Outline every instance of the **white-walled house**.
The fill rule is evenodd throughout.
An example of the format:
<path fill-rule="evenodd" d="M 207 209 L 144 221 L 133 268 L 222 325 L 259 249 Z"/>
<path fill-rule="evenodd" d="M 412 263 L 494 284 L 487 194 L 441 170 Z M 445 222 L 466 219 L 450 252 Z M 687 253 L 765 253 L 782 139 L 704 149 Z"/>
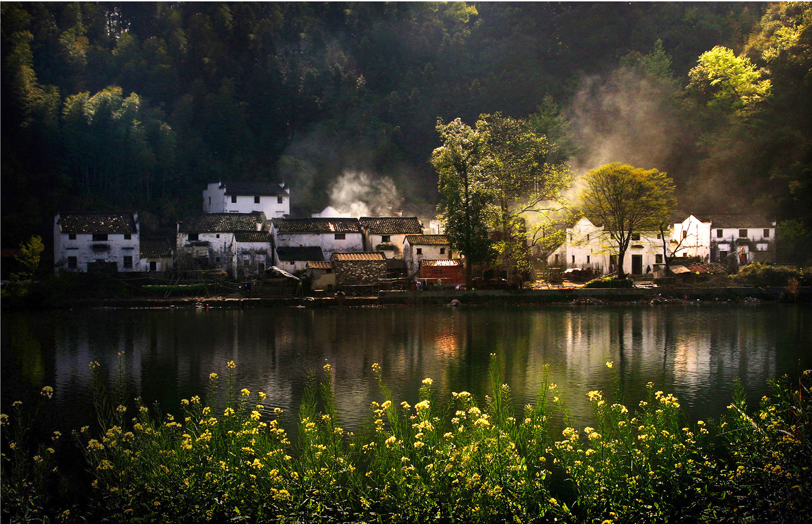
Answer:
<path fill-rule="evenodd" d="M 757 215 L 731 214 L 699 216 L 691 215 L 683 221 L 675 224 L 670 246 L 678 256 L 693 257 L 697 256 L 708 262 L 716 262 L 724 264 L 736 263 L 741 265 L 756 262 L 775 262 L 775 244 L 776 222 Z"/>
<path fill-rule="evenodd" d="M 277 246 L 275 249 L 276 256 L 274 265 L 290 273 L 294 274 L 298 271 L 302 271 L 306 270 L 309 263 L 314 262 L 322 262 L 325 260 L 321 248 L 316 246 L 301 247 L 295 246 Z"/>
<path fill-rule="evenodd" d="M 420 235 L 423 231 L 419 220 L 415 217 L 363 217 L 359 219 L 364 235 L 364 251 L 381 251 L 387 259 L 404 259 L 404 242 L 406 235 Z"/>
<path fill-rule="evenodd" d="M 218 182 L 209 184 L 203 192 L 203 211 L 207 213 L 242 213 L 263 212 L 268 219 L 290 215 L 290 194 L 284 183 L 279 184 L 270 182 Z"/>
<path fill-rule="evenodd" d="M 162 237 L 142 237 L 140 241 L 140 252 L 141 256 L 140 263 L 140 270 L 144 272 L 164 272 L 172 269 L 174 256 L 173 242 L 168 238 Z"/>
<path fill-rule="evenodd" d="M 420 266 L 420 261 L 424 259 L 431 260 L 439 260 L 456 258 L 460 257 L 452 257 L 452 252 L 450 244 L 445 235 L 406 235 L 404 241 L 404 259 L 408 268 L 408 274 L 411 275 L 418 273 Z"/>
<path fill-rule="evenodd" d="M 324 258 L 328 260 L 334 252 L 358 252 L 363 251 L 363 241 L 362 232 L 358 218 L 288 218 L 286 219 L 273 219 L 272 224 L 272 231 L 274 246 L 278 247 L 317 247 L 321 248 Z"/>
<path fill-rule="evenodd" d="M 271 266 L 273 261 L 273 254 L 270 233 L 267 228 L 267 224 L 263 224 L 262 229 L 258 231 L 234 231 L 235 248 L 232 263 L 232 274 L 238 277 L 248 277 L 262 275 L 267 267 Z"/>
<path fill-rule="evenodd" d="M 120 213 L 80 213 L 56 214 L 54 222 L 54 257 L 56 269 L 78 272 L 112 270 L 124 272 L 140 271 L 140 246 L 138 214 L 130 211 Z"/>
<path fill-rule="evenodd" d="M 271 241 L 264 213 L 204 213 L 186 215 L 177 225 L 177 267 L 184 269 L 221 269 L 228 272 L 236 278 L 245 273 L 259 274 L 272 263 Z M 246 256 L 248 263 L 246 267 Z"/>
<path fill-rule="evenodd" d="M 598 273 L 609 274 L 617 272 L 617 244 L 603 226 L 597 226 L 583 216 L 573 227 L 567 229 L 564 243 L 548 257 L 548 266 L 565 268 L 589 268 Z M 658 272 L 664 265 L 663 240 L 658 232 L 644 232 L 633 235 L 624 257 L 623 266 L 624 273 L 630 275 L 640 275 Z"/>

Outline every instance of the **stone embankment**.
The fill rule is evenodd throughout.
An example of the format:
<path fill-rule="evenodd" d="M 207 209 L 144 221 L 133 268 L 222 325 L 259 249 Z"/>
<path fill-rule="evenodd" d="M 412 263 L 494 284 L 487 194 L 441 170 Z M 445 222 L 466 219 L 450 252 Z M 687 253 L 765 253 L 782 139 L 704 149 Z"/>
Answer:
<path fill-rule="evenodd" d="M 227 308 L 286 307 L 332 307 L 450 305 L 456 299 L 455 305 L 466 306 L 551 304 L 570 305 L 631 304 L 667 304 L 697 302 L 789 301 L 812 302 L 812 287 L 800 287 L 791 297 L 784 287 L 757 288 L 753 287 L 737 287 L 733 288 L 708 288 L 596 289 L 574 288 L 511 291 L 503 290 L 485 290 L 463 291 L 454 290 L 410 291 L 382 291 L 376 296 L 355 297 L 343 296 L 294 298 L 290 297 L 274 297 L 252 298 L 231 297 L 144 299 L 112 299 L 82 300 L 72 303 L 71 307 L 110 308 L 195 308 L 200 309 Z"/>

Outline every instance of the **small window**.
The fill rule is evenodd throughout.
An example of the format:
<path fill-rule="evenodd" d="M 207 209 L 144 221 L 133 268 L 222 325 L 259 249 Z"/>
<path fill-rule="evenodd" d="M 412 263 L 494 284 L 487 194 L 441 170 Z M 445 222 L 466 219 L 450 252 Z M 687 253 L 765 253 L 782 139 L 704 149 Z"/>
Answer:
<path fill-rule="evenodd" d="M 281 197 L 277 197 L 277 203 L 279 204 L 283 204 L 283 197 L 279 196 Z"/>
<path fill-rule="evenodd" d="M 589 255 L 587 255 L 586 260 L 587 264 L 590 264 L 591 258 L 591 256 Z"/>
<path fill-rule="evenodd" d="M 640 233 L 633 233 L 631 237 L 632 240 L 635 241 L 640 241 L 641 237 Z"/>
<path fill-rule="evenodd" d="M 69 256 L 68 259 L 68 268 L 71 269 L 77 269 L 78 266 L 77 257 L 73 256 Z"/>
<path fill-rule="evenodd" d="M 575 255 L 572 255 L 572 263 L 574 266 L 575 262 Z"/>
<path fill-rule="evenodd" d="M 335 240 L 345 240 L 346 235 L 344 234 L 346 233 L 336 233 L 335 236 Z"/>
<path fill-rule="evenodd" d="M 211 197 L 208 197 L 208 203 L 210 207 L 211 205 Z"/>
<path fill-rule="evenodd" d="M 742 238 L 747 238 L 748 236 L 748 230 L 746 229 L 740 229 L 739 232 L 739 237 Z"/>
<path fill-rule="evenodd" d="M 216 234 L 216 238 L 220 239 L 218 238 L 220 238 L 220 234 Z"/>
<path fill-rule="evenodd" d="M 721 229 L 717 229 L 716 233 L 716 237 L 719 238 L 723 238 L 723 230 Z"/>
<path fill-rule="evenodd" d="M 132 235 L 130 234 L 124 234 L 124 239 L 126 240 L 130 240 L 132 239 Z"/>
<path fill-rule="evenodd" d="M 661 239 L 661 234 L 657 234 L 656 238 L 659 239 Z"/>
<path fill-rule="evenodd" d="M 770 236 L 770 230 L 768 229 L 764 229 L 763 232 L 763 237 L 765 238 L 769 238 Z"/>
<path fill-rule="evenodd" d="M 198 241 L 199 239 L 199 234 L 197 233 L 189 233 L 188 237 L 189 241 Z"/>
<path fill-rule="evenodd" d="M 132 269 L 133 265 L 133 257 L 131 256 L 124 256 L 123 259 L 123 268 L 126 269 Z"/>
<path fill-rule="evenodd" d="M 381 240 L 383 242 L 390 242 L 391 240 L 391 239 L 390 235 L 382 235 Z"/>
<path fill-rule="evenodd" d="M 589 242 L 590 240 L 590 236 L 588 233 L 586 236 L 586 241 Z"/>
<path fill-rule="evenodd" d="M 260 202 L 260 196 L 254 196 L 254 202 L 255 204 L 259 204 Z"/>
<path fill-rule="evenodd" d="M 687 231 L 685 230 L 683 230 L 682 233 L 682 239 L 685 239 L 687 235 Z"/>
<path fill-rule="evenodd" d="M 416 254 L 418 255 L 422 255 L 422 248 L 416 248 Z"/>
<path fill-rule="evenodd" d="M 332 268 L 327 268 L 326 270 L 326 274 L 328 274 L 332 273 Z"/>
<path fill-rule="evenodd" d="M 231 202 L 233 203 L 237 203 L 237 197 L 236 195 L 232 195 L 231 198 Z"/>
<path fill-rule="evenodd" d="M 108 235 L 106 234 L 93 234 L 92 236 L 92 240 L 95 241 L 107 241 L 108 239 Z"/>
<path fill-rule="evenodd" d="M 68 234 L 69 240 L 76 240 L 76 234 L 69 234 L 69 236 Z"/>
<path fill-rule="evenodd" d="M 662 264 L 663 262 L 663 255 L 661 254 L 656 254 L 655 257 L 655 263 L 658 264 Z"/>
<path fill-rule="evenodd" d="M 155 261 L 150 261 L 149 264 L 149 271 L 156 271 L 157 269 L 157 262 Z"/>
<path fill-rule="evenodd" d="M 443 247 L 440 248 L 440 254 L 442 254 L 440 255 L 445 254 L 445 248 Z"/>

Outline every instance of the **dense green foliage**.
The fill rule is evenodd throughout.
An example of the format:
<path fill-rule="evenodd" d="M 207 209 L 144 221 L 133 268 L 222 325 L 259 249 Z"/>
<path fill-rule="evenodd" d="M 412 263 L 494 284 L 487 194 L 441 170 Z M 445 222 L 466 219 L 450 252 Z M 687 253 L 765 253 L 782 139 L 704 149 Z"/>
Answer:
<path fill-rule="evenodd" d="M 294 205 L 319 208 L 327 203 L 331 184 L 345 169 L 391 179 L 409 202 L 435 202 L 436 175 L 427 161 L 439 142 L 434 127 L 438 118 L 472 123 L 480 113 L 527 119 L 556 146 L 554 161 L 569 160 L 584 171 L 613 160 L 655 167 L 675 178 L 685 210 L 757 211 L 801 222 L 795 259 L 807 257 L 812 218 L 810 209 L 812 109 L 808 72 L 812 61 L 809 3 L 638 3 L 628 4 L 578 3 L 15 3 L 2 4 L 2 208 L 4 248 L 14 246 L 37 233 L 47 240 L 56 210 L 138 209 L 146 232 L 171 231 L 182 212 L 197 211 L 203 184 L 219 179 L 288 181 L 293 190 Z M 725 89 L 686 88 L 699 57 L 722 57 L 770 85 L 744 112 L 735 104 L 718 103 Z"/>
<path fill-rule="evenodd" d="M 582 197 L 582 211 L 593 223 L 602 225 L 612 241 L 613 252 L 617 254 L 618 276 L 621 280 L 625 278 L 624 269 L 624 257 L 634 235 L 647 232 L 658 231 L 668 222 L 676 204 L 673 181 L 665 174 L 653 169 L 645 169 L 613 162 L 590 171 L 585 176 Z"/>
<path fill-rule="evenodd" d="M 751 414 L 738 394 L 719 424 L 686 421 L 678 399 L 647 384 L 648 397 L 635 408 L 625 407 L 619 387 L 612 396 L 596 390 L 586 393 L 593 408 L 592 425 L 580 431 L 569 417 L 560 388 L 543 378 L 536 404 L 514 409 L 509 385 L 501 383 L 497 357 L 491 360 L 491 393 L 481 404 L 468 392 L 454 392 L 451 399 L 435 399 L 432 378 L 424 379 L 417 404 L 397 403 L 382 380 L 380 366 L 372 365 L 381 385 L 382 401 L 372 403 L 369 424 L 356 434 L 345 432 L 337 416 L 330 365 L 308 387 L 298 414 L 298 443 L 291 443 L 283 426 L 282 410 L 265 408 L 266 394 L 235 389 L 233 361 L 227 364 L 223 395 L 218 394 L 221 378 L 212 372 L 206 396 L 182 400 L 180 419 L 143 405 L 140 399 L 128 404 L 121 365 L 111 390 L 97 363 L 90 363 L 98 428 L 83 427 L 72 434 L 89 470 L 70 483 L 57 467 L 59 457 L 72 447 L 58 431 L 37 448 L 29 432 L 33 414 L 54 392 L 47 386 L 31 410 L 15 401 L 12 416 L 3 415 L 2 495 L 4 521 L 165 521 L 169 522 L 240 521 L 422 521 L 637 522 L 745 520 L 790 522 L 802 519 L 810 509 L 812 448 L 810 370 L 793 383 L 787 377 L 773 384 L 773 397 L 764 397 L 758 410 Z"/>

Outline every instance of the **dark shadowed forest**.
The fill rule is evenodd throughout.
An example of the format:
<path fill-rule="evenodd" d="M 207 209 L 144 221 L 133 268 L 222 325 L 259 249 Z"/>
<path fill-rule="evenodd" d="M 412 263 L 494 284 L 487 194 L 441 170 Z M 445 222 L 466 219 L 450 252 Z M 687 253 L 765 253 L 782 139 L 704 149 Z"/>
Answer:
<path fill-rule="evenodd" d="M 436 203 L 438 179 L 428 159 L 440 142 L 435 124 L 459 118 L 472 125 L 480 114 L 497 112 L 526 120 L 558 146 L 551 154 L 569 162 L 577 175 L 612 161 L 665 171 L 675 182 L 681 212 L 757 212 L 778 219 L 785 259 L 808 261 L 812 225 L 812 6 L 808 3 L 188 3 L 2 3 L 2 246 L 10 249 L 37 233 L 49 240 L 56 211 L 139 210 L 144 233 L 173 231 L 180 214 L 199 210 L 204 184 L 218 180 L 283 181 L 290 185 L 294 210 L 322 209 L 344 190 L 359 196 L 382 187 L 395 188 L 392 198 L 409 203 Z"/>

